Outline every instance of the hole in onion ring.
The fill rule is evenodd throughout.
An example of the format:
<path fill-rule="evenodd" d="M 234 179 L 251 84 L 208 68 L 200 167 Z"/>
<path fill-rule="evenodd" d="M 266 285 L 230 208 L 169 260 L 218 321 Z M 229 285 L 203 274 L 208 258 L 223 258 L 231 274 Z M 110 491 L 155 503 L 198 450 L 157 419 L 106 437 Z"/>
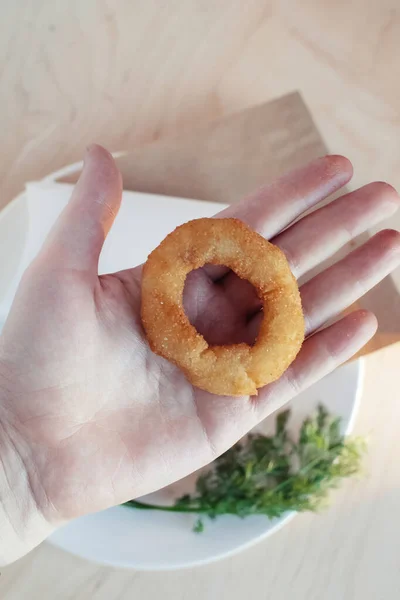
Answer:
<path fill-rule="evenodd" d="M 259 331 L 260 319 L 252 320 L 252 318 L 261 306 L 260 300 L 254 287 L 249 281 L 239 278 L 232 270 L 213 265 L 206 266 L 192 271 L 188 274 L 185 283 L 183 297 L 183 304 L 185 312 L 190 322 L 205 339 L 209 345 L 222 345 L 244 343 L 254 345 Z M 224 274 L 215 280 L 213 274 Z"/>

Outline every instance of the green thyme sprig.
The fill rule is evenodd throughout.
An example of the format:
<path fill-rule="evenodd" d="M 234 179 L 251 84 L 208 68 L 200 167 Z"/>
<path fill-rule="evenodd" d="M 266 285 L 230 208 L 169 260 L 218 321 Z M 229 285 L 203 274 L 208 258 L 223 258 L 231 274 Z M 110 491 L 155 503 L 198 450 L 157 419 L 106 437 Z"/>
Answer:
<path fill-rule="evenodd" d="M 281 412 L 277 417 L 275 435 L 251 434 L 214 461 L 209 471 L 198 477 L 195 494 L 182 496 L 171 506 L 159 506 L 132 500 L 125 504 L 143 510 L 153 509 L 174 512 L 195 513 L 213 518 L 223 514 L 245 517 L 251 515 L 264 515 L 270 518 L 277 518 L 290 511 L 316 511 L 325 503 L 329 491 L 337 486 L 342 479 L 354 475 L 359 471 L 365 444 L 361 439 L 345 439 L 340 432 L 340 418 L 332 417 L 321 404 L 315 414 L 303 422 L 297 441 L 291 438 L 287 428 L 290 411 Z M 193 529 L 198 532 L 203 531 L 203 522 L 200 518 Z"/>

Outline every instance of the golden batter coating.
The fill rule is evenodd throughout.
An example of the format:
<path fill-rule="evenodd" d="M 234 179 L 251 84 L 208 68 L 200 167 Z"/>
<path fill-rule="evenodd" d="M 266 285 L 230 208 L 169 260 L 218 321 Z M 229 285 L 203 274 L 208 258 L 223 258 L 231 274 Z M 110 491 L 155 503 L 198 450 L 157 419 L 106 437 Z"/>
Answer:
<path fill-rule="evenodd" d="M 142 321 L 151 350 L 179 366 L 193 385 L 215 394 L 235 396 L 256 395 L 258 388 L 274 381 L 280 377 L 298 354 L 304 339 L 304 320 L 298 287 L 285 256 L 279 248 L 270 243 L 239 220 L 230 218 L 201 218 L 176 227 L 149 256 L 143 268 L 142 287 Z M 243 343 L 228 345 L 210 346 L 189 321 L 183 307 L 183 294 L 186 276 L 191 271 L 207 264 L 226 265 L 241 278 L 248 280 L 255 288 L 262 302 L 264 313 L 259 332 L 254 347 Z"/>

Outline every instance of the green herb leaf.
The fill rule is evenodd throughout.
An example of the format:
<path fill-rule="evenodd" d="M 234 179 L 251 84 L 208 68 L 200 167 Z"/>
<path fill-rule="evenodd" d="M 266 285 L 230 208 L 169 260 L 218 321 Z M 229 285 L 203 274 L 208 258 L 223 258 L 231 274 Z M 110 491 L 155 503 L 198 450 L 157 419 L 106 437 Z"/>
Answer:
<path fill-rule="evenodd" d="M 315 511 L 325 503 L 329 491 L 337 486 L 341 479 L 358 473 L 365 445 L 361 440 L 345 440 L 340 431 L 340 419 L 332 417 L 321 404 L 313 416 L 303 421 L 297 441 L 291 439 L 287 429 L 290 411 L 284 411 L 277 416 L 275 434 L 271 436 L 252 434 L 214 461 L 209 471 L 199 476 L 196 485 L 196 492 L 192 495 L 187 494 L 178 499 L 174 506 L 157 506 L 133 501 L 126 503 L 135 508 L 197 513 L 214 518 L 219 515 L 230 514 L 242 517 L 260 513 L 270 518 L 277 518 L 289 511 Z M 199 532 L 204 529 L 203 521 L 198 519 L 193 530 Z"/>
<path fill-rule="evenodd" d="M 193 531 L 197 533 L 199 533 L 203 532 L 204 528 L 204 524 L 202 520 L 198 518 L 193 528 Z"/>

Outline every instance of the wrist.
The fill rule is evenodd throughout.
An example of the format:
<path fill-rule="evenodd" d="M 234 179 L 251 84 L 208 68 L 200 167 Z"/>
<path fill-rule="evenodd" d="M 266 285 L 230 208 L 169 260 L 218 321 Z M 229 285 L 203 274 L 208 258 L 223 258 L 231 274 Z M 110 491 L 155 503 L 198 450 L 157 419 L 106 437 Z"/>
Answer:
<path fill-rule="evenodd" d="M 39 544 L 55 529 L 45 518 L 39 507 L 37 499 L 33 490 L 33 474 L 29 472 L 24 455 L 12 427 L 0 419 L 0 567 L 8 564 L 23 556 Z"/>

